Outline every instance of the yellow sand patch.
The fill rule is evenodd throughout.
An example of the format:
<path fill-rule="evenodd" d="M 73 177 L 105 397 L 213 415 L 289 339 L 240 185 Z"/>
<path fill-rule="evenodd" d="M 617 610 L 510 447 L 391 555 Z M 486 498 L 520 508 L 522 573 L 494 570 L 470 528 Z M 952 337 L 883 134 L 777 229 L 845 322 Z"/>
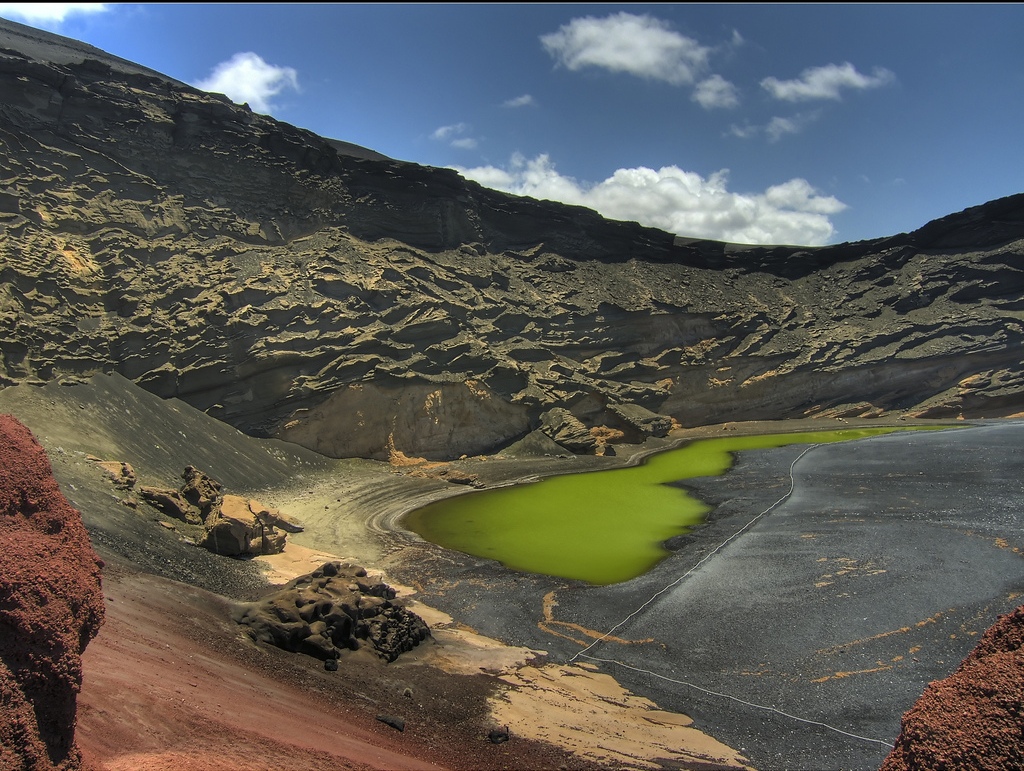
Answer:
<path fill-rule="evenodd" d="M 634 769 L 705 764 L 724 769 L 750 769 L 749 762 L 736 751 L 694 728 L 688 716 L 659 710 L 653 702 L 626 691 L 610 676 L 598 673 L 589 665 L 551 665 L 524 667 L 502 677 L 510 687 L 506 692 L 492 700 L 492 718 L 496 725 L 507 725 L 513 735 L 559 744 L 584 759 L 617 768 Z"/>

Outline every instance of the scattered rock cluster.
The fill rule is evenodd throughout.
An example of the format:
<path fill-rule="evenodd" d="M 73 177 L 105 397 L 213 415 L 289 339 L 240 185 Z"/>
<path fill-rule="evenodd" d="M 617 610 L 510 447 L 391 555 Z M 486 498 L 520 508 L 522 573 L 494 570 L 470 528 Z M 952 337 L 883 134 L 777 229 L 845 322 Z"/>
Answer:
<path fill-rule="evenodd" d="M 1024 768 L 1024 605 L 1002 617 L 984 635 L 976 647 L 953 674 L 942 680 L 931 683 L 917 702 L 903 717 L 900 735 L 880 771 L 943 771 L 947 769 L 972 769 L 976 771 L 1001 771 L 1012 768 Z"/>
<path fill-rule="evenodd" d="M 81 654 L 100 628 L 105 614 L 100 572 L 102 564 L 91 545 L 79 514 L 61 493 L 43 449 L 25 426 L 9 415 L 0 415 L 0 769 L 70 770 L 82 768 L 81 754 L 74 741 L 78 695 L 82 680 Z"/>
<path fill-rule="evenodd" d="M 221 484 L 194 467 L 188 465 L 182 475 L 185 484 L 179 489 L 171 489 L 143 486 L 138 489 L 142 499 L 166 515 L 188 524 L 202 526 L 204 534 L 199 543 L 205 548 L 217 554 L 232 556 L 275 554 L 283 551 L 288 533 L 301 532 L 302 528 L 277 510 L 264 506 L 255 500 L 223 493 Z"/>
<path fill-rule="evenodd" d="M 303 653 L 330 662 L 336 661 L 344 651 L 369 647 L 379 656 L 391 663 L 401 654 L 412 649 L 429 636 L 429 628 L 421 618 L 395 601 L 396 591 L 377 577 L 370 577 L 364 568 L 338 562 L 328 562 L 310 574 L 294 579 L 279 590 L 256 602 L 241 606 L 235 615 L 235 621 L 248 627 L 248 633 L 255 640 L 274 645 L 288 651 Z"/>

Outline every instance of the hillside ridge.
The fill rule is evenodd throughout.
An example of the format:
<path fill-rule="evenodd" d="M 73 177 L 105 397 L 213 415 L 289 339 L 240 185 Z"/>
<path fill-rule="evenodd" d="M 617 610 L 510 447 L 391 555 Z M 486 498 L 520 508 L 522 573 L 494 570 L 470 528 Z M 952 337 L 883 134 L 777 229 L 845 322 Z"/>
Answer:
<path fill-rule="evenodd" d="M 739 420 L 888 415 L 946 418 L 1016 415 L 1024 404 L 1021 357 L 1024 230 L 1024 195 L 1010 196 L 934 221 L 909 234 L 823 247 L 745 246 L 678 237 L 643 225 L 606 220 L 591 210 L 491 191 L 447 169 L 423 167 L 313 134 L 147 70 L 128 67 L 85 46 L 58 57 L 61 38 L 38 32 L 45 45 L 23 43 L 7 21 L 0 24 L 0 387 L 115 371 L 161 397 L 177 397 L 252 435 L 285 439 L 332 456 L 449 458 L 498 451 L 516 442 L 596 454 L 673 428 Z"/>

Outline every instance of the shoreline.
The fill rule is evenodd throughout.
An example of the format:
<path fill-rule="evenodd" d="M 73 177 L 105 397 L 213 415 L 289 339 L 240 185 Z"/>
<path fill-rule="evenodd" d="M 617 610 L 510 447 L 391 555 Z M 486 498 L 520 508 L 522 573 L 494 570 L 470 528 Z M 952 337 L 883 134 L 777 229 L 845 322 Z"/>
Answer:
<path fill-rule="evenodd" d="M 675 746 L 677 762 L 708 762 L 712 756 L 725 767 L 748 768 L 750 762 L 711 735 L 698 731 L 685 713 L 664 712 L 655 703 L 627 691 L 613 675 L 581 667 L 547 661 L 548 651 L 508 645 L 466 626 L 456 613 L 449 613 L 418 599 L 418 587 L 396 586 L 430 621 L 436 644 L 409 655 L 412 660 L 452 673 L 465 672 L 465 666 L 492 674 L 506 684 L 505 694 L 492 702 L 491 720 L 496 724 L 509 724 L 516 735 L 553 743 L 591 762 L 619 768 L 628 761 L 636 767 L 648 767 L 655 757 L 665 758 Z M 307 526 L 307 533 L 289 538 L 297 547 L 335 554 L 384 575 L 413 573 L 408 564 L 417 562 L 420 550 L 442 555 L 445 550 L 400 527 L 403 518 L 421 505 L 474 491 L 419 471 L 453 468 L 477 475 L 484 490 L 529 483 L 546 477 L 636 466 L 654 454 L 676 449 L 691 442 L 718 437 L 886 427 L 907 428 L 955 426 L 950 420 L 809 419 L 798 421 L 755 421 L 677 430 L 653 446 L 633 446 L 630 452 L 607 458 L 589 456 L 529 458 L 506 458 L 500 454 L 441 463 L 389 465 L 374 461 L 357 480 L 349 477 L 343 482 L 350 506 L 343 516 L 351 528 L 339 528 L 340 520 L 324 521 L 338 514 L 321 500 L 336 493 L 328 478 L 319 480 L 308 492 L 307 518 L 297 515 Z M 339 534 L 359 527 L 360 520 L 378 545 L 376 550 L 340 549 L 332 552 L 332 546 L 354 546 Z M 594 732 L 591 747 L 585 739 L 584 723 L 620 726 L 620 742 L 611 742 Z M 665 736 L 644 750 L 643 736 L 657 723 Z M 487 572 L 499 586 L 503 576 L 516 573 L 495 562 Z M 287 502 L 272 504 L 291 514 Z"/>
<path fill-rule="evenodd" d="M 490 455 L 444 462 L 423 461 L 419 464 L 405 464 L 391 468 L 413 470 L 425 465 L 453 467 L 485 477 L 485 484 L 478 489 L 459 490 L 457 485 L 449 485 L 432 493 L 421 493 L 398 502 L 400 510 L 374 516 L 369 520 L 378 528 L 387 532 L 413 536 L 414 540 L 423 541 L 418 535 L 401 527 L 401 520 L 414 510 L 433 502 L 458 495 L 531 483 L 555 476 L 588 473 L 637 466 L 653 455 L 678 449 L 692 442 L 728 436 L 766 435 L 868 428 L 935 428 L 968 425 L 982 421 L 956 421 L 932 419 L 897 418 L 806 418 L 791 420 L 730 422 L 690 428 L 673 429 L 664 439 L 651 439 L 647 445 L 617 445 L 630 448 L 629 455 L 603 456 L 572 455 L 565 458 L 545 457 L 508 458 L 500 452 Z M 504 464 L 517 464 L 526 468 L 504 470 Z M 488 473 L 499 466 L 495 475 Z M 562 464 L 574 464 L 567 469 Z M 394 471 L 405 475 L 409 471 Z"/>

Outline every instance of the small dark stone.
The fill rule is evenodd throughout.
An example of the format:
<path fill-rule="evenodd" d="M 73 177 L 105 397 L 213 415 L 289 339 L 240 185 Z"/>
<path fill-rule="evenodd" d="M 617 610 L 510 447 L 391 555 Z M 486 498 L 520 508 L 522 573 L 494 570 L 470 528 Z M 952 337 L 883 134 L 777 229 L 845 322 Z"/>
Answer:
<path fill-rule="evenodd" d="M 376 719 L 401 732 L 404 732 L 405 725 L 405 721 L 404 719 L 387 715 L 378 715 Z"/>
<path fill-rule="evenodd" d="M 338 670 L 338 660 L 333 658 L 329 658 L 324 661 L 324 666 L 325 670 L 334 672 Z"/>
<path fill-rule="evenodd" d="M 488 738 L 492 743 L 499 744 L 509 741 L 510 737 L 510 732 L 508 726 L 503 726 L 505 727 L 492 729 L 489 733 Z"/>

